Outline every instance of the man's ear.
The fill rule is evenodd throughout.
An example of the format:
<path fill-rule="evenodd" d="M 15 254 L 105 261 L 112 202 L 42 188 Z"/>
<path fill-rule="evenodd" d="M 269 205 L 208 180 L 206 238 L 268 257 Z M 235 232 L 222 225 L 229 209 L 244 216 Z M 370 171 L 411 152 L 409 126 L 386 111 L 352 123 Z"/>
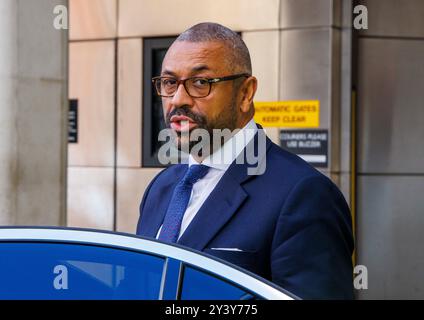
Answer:
<path fill-rule="evenodd" d="M 241 100 L 239 104 L 240 111 L 243 113 L 248 113 L 250 110 L 251 106 L 253 103 L 254 96 L 256 92 L 257 88 L 257 81 L 256 77 L 252 76 L 251 76 L 245 80 L 242 85 L 241 88 L 240 92 Z"/>

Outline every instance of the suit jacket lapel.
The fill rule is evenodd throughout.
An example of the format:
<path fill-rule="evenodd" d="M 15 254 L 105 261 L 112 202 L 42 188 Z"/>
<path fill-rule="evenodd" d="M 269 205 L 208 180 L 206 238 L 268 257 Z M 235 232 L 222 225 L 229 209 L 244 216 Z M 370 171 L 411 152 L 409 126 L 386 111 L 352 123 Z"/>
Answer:
<path fill-rule="evenodd" d="M 144 212 L 142 214 L 142 220 L 140 232 L 139 234 L 143 236 L 155 238 L 159 229 L 163 222 L 165 216 L 176 185 L 182 178 L 186 170 L 187 165 L 183 165 L 181 170 L 176 170 L 175 178 L 171 179 L 168 184 L 163 185 L 157 190 L 155 195 L 148 195 L 154 199 L 161 199 L 154 202 L 155 203 L 150 202 L 153 206 L 146 207 Z"/>
<path fill-rule="evenodd" d="M 215 188 L 206 200 L 177 243 L 202 251 L 212 239 L 224 226 L 231 218 L 246 199 L 248 195 L 242 186 L 243 183 L 255 177 L 255 175 L 248 174 L 248 170 L 249 165 L 244 160 L 243 164 L 236 164 L 241 162 L 234 161 Z M 266 147 L 265 152 L 262 157 L 258 157 L 258 162 L 256 165 L 257 169 L 266 164 L 266 154 L 271 144 L 270 140 L 266 137 Z M 254 144 L 255 151 L 257 151 L 258 140 L 258 135 L 250 142 Z M 241 156 L 246 157 L 243 154 Z"/>
<path fill-rule="evenodd" d="M 247 197 L 247 194 L 237 181 L 235 181 L 228 171 L 226 172 L 216 187 L 206 200 L 177 243 L 199 250 L 202 250 L 213 237 L 230 219 Z"/>

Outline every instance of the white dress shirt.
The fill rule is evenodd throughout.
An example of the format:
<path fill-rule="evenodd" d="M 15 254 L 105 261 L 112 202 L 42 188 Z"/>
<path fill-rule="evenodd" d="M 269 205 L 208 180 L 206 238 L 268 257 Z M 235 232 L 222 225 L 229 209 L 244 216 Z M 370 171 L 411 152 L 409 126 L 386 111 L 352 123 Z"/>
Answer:
<path fill-rule="evenodd" d="M 216 186 L 228 168 L 251 140 L 258 130 L 253 118 L 247 123 L 247 124 L 220 148 L 211 155 L 204 159 L 201 164 L 208 166 L 210 168 L 207 174 L 201 179 L 194 183 L 188 205 L 183 217 L 179 238 L 180 238 L 199 210 L 205 201 Z M 189 166 L 199 164 L 190 154 L 189 159 Z M 156 236 L 158 239 L 162 227 L 162 225 Z"/>

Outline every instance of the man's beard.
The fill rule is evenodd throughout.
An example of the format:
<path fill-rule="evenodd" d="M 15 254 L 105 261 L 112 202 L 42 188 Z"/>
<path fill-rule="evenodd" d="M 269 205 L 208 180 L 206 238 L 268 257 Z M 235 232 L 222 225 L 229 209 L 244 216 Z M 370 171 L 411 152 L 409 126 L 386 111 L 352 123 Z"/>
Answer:
<path fill-rule="evenodd" d="M 237 128 L 237 123 L 236 100 L 234 96 L 229 106 L 223 110 L 226 110 L 220 114 L 214 119 L 208 119 L 203 115 L 193 112 L 191 108 L 187 106 L 176 108 L 166 115 L 165 120 L 167 127 L 170 128 L 170 120 L 173 115 L 189 117 L 197 126 L 188 132 L 174 131 L 176 135 L 175 139 L 175 143 L 178 150 L 192 152 L 194 146 L 200 147 L 200 152 L 208 149 L 210 154 L 220 147 L 231 137 L 227 134 L 221 137 L 221 141 L 217 144 L 214 140 L 213 130 L 215 129 L 222 130 L 227 129 L 232 132 Z M 209 136 L 209 141 L 194 140 L 190 139 L 192 132 L 197 129 L 201 129 L 206 130 Z M 202 156 L 206 156 L 209 154 L 198 154 Z M 205 144 L 209 142 L 209 147 Z"/>

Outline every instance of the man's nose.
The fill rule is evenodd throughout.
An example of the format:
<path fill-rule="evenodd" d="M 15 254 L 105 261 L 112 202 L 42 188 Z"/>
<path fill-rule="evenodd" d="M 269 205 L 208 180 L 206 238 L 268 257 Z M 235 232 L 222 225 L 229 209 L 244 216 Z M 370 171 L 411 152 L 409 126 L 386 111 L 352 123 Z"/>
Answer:
<path fill-rule="evenodd" d="M 184 105 L 191 106 L 193 105 L 193 99 L 188 93 L 183 84 L 181 83 L 177 88 L 177 89 L 173 97 L 172 98 L 172 105 L 175 107 L 180 107 Z"/>

